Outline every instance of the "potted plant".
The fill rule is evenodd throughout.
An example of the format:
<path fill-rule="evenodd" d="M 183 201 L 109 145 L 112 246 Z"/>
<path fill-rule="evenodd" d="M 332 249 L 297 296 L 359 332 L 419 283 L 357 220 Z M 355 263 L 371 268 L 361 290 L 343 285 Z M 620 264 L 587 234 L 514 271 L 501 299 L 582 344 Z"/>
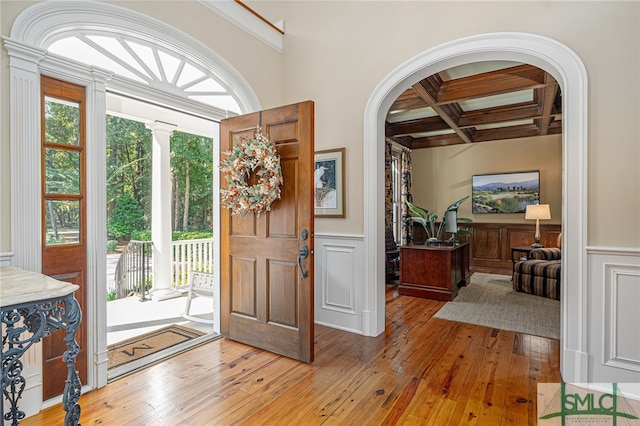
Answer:
<path fill-rule="evenodd" d="M 425 230 L 427 237 L 425 244 L 439 243 L 442 242 L 442 235 L 443 231 L 446 227 L 447 212 L 453 211 L 457 212 L 459 206 L 470 196 L 466 196 L 450 205 L 445 211 L 441 222 L 437 223 L 438 216 L 435 212 L 431 212 L 427 209 L 416 205 L 408 201 L 406 203 L 409 209 L 414 215 L 406 219 L 406 221 L 414 223 L 419 223 Z M 467 223 L 471 222 L 471 219 L 465 218 L 461 218 L 456 215 L 457 219 L 457 223 Z M 467 235 L 470 233 L 465 229 L 457 228 L 457 235 Z"/>

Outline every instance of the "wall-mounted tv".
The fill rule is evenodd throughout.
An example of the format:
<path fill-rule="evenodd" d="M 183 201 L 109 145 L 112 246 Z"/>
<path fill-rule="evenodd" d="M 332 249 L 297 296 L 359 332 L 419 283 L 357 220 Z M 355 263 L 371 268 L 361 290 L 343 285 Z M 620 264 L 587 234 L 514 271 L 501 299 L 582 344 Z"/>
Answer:
<path fill-rule="evenodd" d="M 527 171 L 525 172 L 519 172 L 477 175 L 472 176 L 472 213 L 476 214 L 495 213 L 524 213 L 528 204 L 539 204 L 540 198 L 540 176 L 539 171 Z"/>

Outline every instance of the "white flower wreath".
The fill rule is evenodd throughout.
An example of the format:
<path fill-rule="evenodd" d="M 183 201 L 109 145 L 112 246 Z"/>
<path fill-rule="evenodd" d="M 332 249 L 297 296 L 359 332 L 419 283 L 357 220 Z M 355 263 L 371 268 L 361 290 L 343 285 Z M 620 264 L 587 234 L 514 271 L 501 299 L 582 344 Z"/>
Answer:
<path fill-rule="evenodd" d="M 275 152 L 273 144 L 268 138 L 261 133 L 261 129 L 258 127 L 255 134 L 255 138 L 251 140 L 243 139 L 233 145 L 232 150 L 225 153 L 228 157 L 220 162 L 220 170 L 225 175 L 228 186 L 221 189 L 221 202 L 224 207 L 231 209 L 233 215 L 240 217 L 250 213 L 260 214 L 270 210 L 271 203 L 280 198 L 280 186 L 283 182 L 279 156 Z M 250 186 L 247 181 L 253 172 L 258 180 L 257 184 Z"/>

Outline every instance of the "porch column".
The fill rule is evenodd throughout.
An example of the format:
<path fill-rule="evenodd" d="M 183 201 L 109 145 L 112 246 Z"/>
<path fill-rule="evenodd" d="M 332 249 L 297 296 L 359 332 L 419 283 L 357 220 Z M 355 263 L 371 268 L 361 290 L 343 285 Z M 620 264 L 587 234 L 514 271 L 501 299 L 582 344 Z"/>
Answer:
<path fill-rule="evenodd" d="M 172 261 L 171 244 L 171 191 L 170 156 L 170 137 L 176 126 L 157 121 L 146 125 L 153 132 L 152 161 L 152 226 L 153 256 L 153 277 L 152 300 L 159 301 L 180 296 L 180 292 L 176 291 L 172 286 L 171 265 Z"/>

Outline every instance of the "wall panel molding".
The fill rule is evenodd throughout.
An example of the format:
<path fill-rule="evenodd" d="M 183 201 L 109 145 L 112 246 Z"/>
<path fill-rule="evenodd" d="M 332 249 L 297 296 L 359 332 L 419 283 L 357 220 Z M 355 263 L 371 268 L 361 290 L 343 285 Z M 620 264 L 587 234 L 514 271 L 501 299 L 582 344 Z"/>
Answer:
<path fill-rule="evenodd" d="M 604 267 L 604 313 L 603 360 L 605 365 L 640 372 L 640 336 L 637 328 L 640 323 L 640 312 L 637 308 L 640 301 L 640 265 L 625 265 L 606 263 Z M 626 339 L 620 339 L 623 335 Z"/>
<path fill-rule="evenodd" d="M 637 328 L 640 323 L 640 312 L 637 307 L 640 302 L 640 249 L 634 248 L 606 247 L 589 247 L 587 251 L 588 255 L 589 272 L 588 276 L 589 324 L 590 335 L 588 352 L 590 356 L 588 382 L 608 383 L 613 382 L 640 382 L 640 335 Z"/>
<path fill-rule="evenodd" d="M 315 323 L 363 335 L 363 238 L 359 236 L 316 234 L 315 239 Z"/>

